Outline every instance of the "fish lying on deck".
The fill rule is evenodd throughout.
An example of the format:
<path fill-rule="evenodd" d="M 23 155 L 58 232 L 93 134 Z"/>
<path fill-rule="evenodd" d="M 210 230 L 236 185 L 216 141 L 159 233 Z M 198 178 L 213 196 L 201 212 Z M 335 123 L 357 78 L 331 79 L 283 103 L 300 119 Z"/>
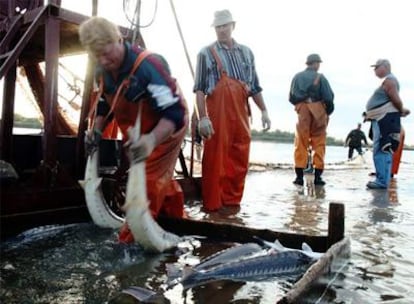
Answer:
<path fill-rule="evenodd" d="M 101 187 L 102 179 L 98 175 L 99 150 L 95 149 L 88 157 L 85 173 L 85 179 L 79 182 L 85 192 L 85 198 L 88 210 L 94 223 L 98 226 L 104 228 L 109 228 L 118 229 L 123 225 L 124 219 L 113 212 L 106 202 Z"/>
<path fill-rule="evenodd" d="M 220 280 L 245 281 L 258 281 L 278 277 L 287 277 L 302 274 L 324 254 L 313 251 L 305 242 L 302 246 L 303 250 L 294 249 L 285 247 L 277 240 L 273 243 L 261 240 L 257 240 L 259 244 L 253 243 L 248 243 L 234 246 L 207 257 L 198 264 L 185 270 L 181 278 L 172 280 L 167 285 L 167 289 L 171 288 L 177 284 L 181 284 L 184 290 L 210 282 Z M 122 291 L 144 303 L 151 303 L 155 296 L 160 297 L 162 292 L 156 292 L 139 287 L 131 287 Z"/>
<path fill-rule="evenodd" d="M 323 253 L 318 252 L 314 252 L 310 246 L 307 243 L 303 242 L 302 245 L 302 250 L 293 248 L 284 247 L 277 239 L 273 242 L 269 242 L 258 238 L 255 239 L 263 246 L 274 250 L 278 252 L 291 251 L 298 251 L 303 253 L 315 260 L 319 259 L 323 254 Z"/>
<path fill-rule="evenodd" d="M 305 272 L 322 254 L 316 253 L 306 251 L 287 248 L 282 246 L 279 251 L 274 249 L 266 250 L 262 250 L 261 254 L 256 253 L 252 255 L 239 257 L 238 259 L 219 264 L 215 264 L 210 267 L 195 267 L 186 273 L 180 281 L 184 289 L 186 289 L 209 282 L 219 280 L 246 281 L 258 281 L 274 277 L 283 277 L 301 274 Z M 218 255 L 215 259 L 220 259 Z"/>
<path fill-rule="evenodd" d="M 255 243 L 247 243 L 245 244 L 240 244 L 223 250 L 209 256 L 204 259 L 198 264 L 191 267 L 187 266 L 182 270 L 174 270 L 173 276 L 169 271 L 167 285 L 171 287 L 181 282 L 184 274 L 185 273 L 197 271 L 202 271 L 218 265 L 221 265 L 232 261 L 250 257 L 254 255 L 258 255 L 262 254 L 265 249 L 261 246 Z"/>
<path fill-rule="evenodd" d="M 153 218 L 149 209 L 149 202 L 147 196 L 145 166 L 145 161 L 131 164 L 128 174 L 125 203 L 123 207 L 126 214 L 126 220 L 133 236 L 135 241 L 141 245 L 146 251 L 158 252 L 162 252 L 176 246 L 181 241 L 180 237 L 172 233 L 163 230 Z M 130 139 L 137 142 L 140 134 L 140 118 L 138 116 L 136 125 L 129 130 Z"/>
<path fill-rule="evenodd" d="M 204 259 L 198 264 L 193 267 L 194 270 L 199 271 L 213 267 L 222 264 L 246 258 L 252 257 L 253 255 L 262 254 L 264 248 L 256 243 L 245 243 L 228 248 L 211 255 Z"/>

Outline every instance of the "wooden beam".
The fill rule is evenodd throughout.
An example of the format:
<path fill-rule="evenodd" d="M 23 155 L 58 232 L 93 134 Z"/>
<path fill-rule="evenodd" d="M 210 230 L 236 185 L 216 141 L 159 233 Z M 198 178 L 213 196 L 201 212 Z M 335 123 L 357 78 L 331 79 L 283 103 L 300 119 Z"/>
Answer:
<path fill-rule="evenodd" d="M 340 203 L 330 203 L 329 208 L 328 234 L 328 242 L 327 246 L 328 248 L 343 239 L 345 234 L 345 226 L 344 222 L 345 220 L 345 208 L 344 204 Z"/>
<path fill-rule="evenodd" d="M 0 127 L 0 159 L 4 160 L 8 162 L 12 162 L 12 135 L 14 120 L 15 89 L 16 81 L 16 65 L 14 63 L 8 71 L 5 78 L 3 92 L 2 113 L 2 117 Z"/>
<path fill-rule="evenodd" d="M 43 159 L 46 164 L 54 166 L 56 162 L 56 146 L 57 142 L 56 137 L 58 90 L 58 65 L 59 53 L 60 23 L 57 18 L 51 16 L 46 20 L 45 29 L 45 62 L 46 66 L 45 71 L 45 77 L 44 114 L 44 126 L 43 149 Z"/>

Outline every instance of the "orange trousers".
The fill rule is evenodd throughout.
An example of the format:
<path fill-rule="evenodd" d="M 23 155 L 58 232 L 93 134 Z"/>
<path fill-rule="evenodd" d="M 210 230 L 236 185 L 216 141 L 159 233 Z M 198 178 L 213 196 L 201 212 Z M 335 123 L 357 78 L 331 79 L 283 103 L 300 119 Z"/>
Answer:
<path fill-rule="evenodd" d="M 146 161 L 146 170 L 147 192 L 150 203 L 149 207 L 153 217 L 157 217 L 160 212 L 173 217 L 182 217 L 184 210 L 184 197 L 182 189 L 178 182 L 173 179 L 174 171 L 183 140 L 185 136 L 188 125 L 188 113 L 185 101 L 182 97 L 182 103 L 186 110 L 185 121 L 184 126 L 173 134 L 165 141 L 156 147 Z M 114 111 L 116 121 L 121 131 L 125 142 L 128 138 L 127 129 L 134 125 L 138 112 L 138 104 L 126 101 L 124 97 L 120 96 L 117 101 Z M 141 122 L 141 131 L 143 134 L 151 131 L 158 122 L 160 118 L 159 114 L 154 111 L 147 100 L 141 100 L 142 105 Z M 111 98 L 114 96 L 105 96 L 112 102 L 116 102 Z"/>
<path fill-rule="evenodd" d="M 239 205 L 242 198 L 248 167 L 249 151 L 251 138 L 249 120 L 249 114 L 247 101 L 248 97 L 247 91 L 244 84 L 237 80 L 232 79 L 223 73 L 212 94 L 208 96 L 206 101 L 208 114 L 211 120 L 215 132 L 211 139 L 205 141 L 202 162 L 202 189 L 203 205 L 206 210 L 213 211 L 218 209 L 223 205 Z"/>
<path fill-rule="evenodd" d="M 391 174 L 393 175 L 397 175 L 398 173 L 401 160 L 402 153 L 404 145 L 405 135 L 405 130 L 401 127 L 400 137 L 400 141 L 399 145 L 397 149 L 393 154 L 392 163 Z"/>
<path fill-rule="evenodd" d="M 306 168 L 308 160 L 308 147 L 311 146 L 313 153 L 313 167 L 316 169 L 324 169 L 324 163 L 326 143 L 326 131 L 328 124 L 329 117 L 326 113 L 324 104 L 321 102 L 314 102 L 310 103 L 302 102 L 295 105 L 295 110 L 298 115 L 298 120 L 296 126 L 296 131 L 294 145 L 294 156 L 295 168 Z"/>

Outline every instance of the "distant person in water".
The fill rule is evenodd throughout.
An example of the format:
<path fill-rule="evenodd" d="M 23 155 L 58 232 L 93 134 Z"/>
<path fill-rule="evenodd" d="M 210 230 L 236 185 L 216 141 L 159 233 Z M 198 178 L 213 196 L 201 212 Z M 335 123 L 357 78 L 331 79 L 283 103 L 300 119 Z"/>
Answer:
<path fill-rule="evenodd" d="M 232 37 L 236 24 L 230 11 L 226 10 L 215 11 L 212 25 L 216 33 L 217 41 L 201 49 L 197 57 L 194 91 L 196 98 L 199 117 L 198 130 L 204 142 L 204 148 L 202 160 L 202 193 L 204 210 L 215 211 L 224 206 L 239 206 L 243 195 L 246 175 L 248 170 L 249 153 L 251 140 L 250 121 L 249 122 L 250 110 L 247 100 L 251 97 L 261 112 L 262 125 L 265 131 L 270 128 L 271 123 L 262 94 L 262 89 L 256 72 L 254 55 L 250 48 L 237 42 Z"/>
<path fill-rule="evenodd" d="M 318 54 L 311 54 L 307 57 L 306 64 L 307 66 L 305 70 L 298 73 L 293 77 L 289 94 L 289 100 L 294 106 L 297 113 L 298 120 L 297 120 L 294 146 L 294 161 L 296 177 L 293 183 L 297 185 L 303 186 L 304 182 L 303 176 L 305 167 L 307 167 L 309 146 L 311 146 L 313 152 L 314 182 L 315 185 L 325 185 L 322 175 L 324 168 L 327 128 L 330 114 L 334 111 L 334 94 L 326 77 L 322 74 L 318 73 L 322 60 Z"/>
<path fill-rule="evenodd" d="M 366 112 L 363 113 L 366 121 L 371 121 L 371 125 L 373 145 L 373 159 L 375 167 L 375 180 L 367 183 L 367 189 L 387 189 L 390 183 L 391 177 L 392 160 L 393 154 L 397 149 L 400 143 L 401 123 L 400 118 L 409 115 L 410 111 L 404 107 L 399 94 L 400 85 L 397 79 L 391 72 L 391 63 L 386 59 L 379 59 L 376 63 L 372 65 L 376 76 L 383 80 L 379 87 L 375 90 L 373 94 L 366 104 Z"/>
<path fill-rule="evenodd" d="M 349 146 L 348 153 L 348 160 L 352 160 L 354 150 L 356 150 L 360 156 L 361 154 L 362 156 L 362 142 L 364 142 L 366 146 L 368 144 L 367 139 L 364 133 L 361 129 L 361 123 L 358 123 L 357 128 L 352 130 L 347 136 L 345 142 L 345 146 Z"/>

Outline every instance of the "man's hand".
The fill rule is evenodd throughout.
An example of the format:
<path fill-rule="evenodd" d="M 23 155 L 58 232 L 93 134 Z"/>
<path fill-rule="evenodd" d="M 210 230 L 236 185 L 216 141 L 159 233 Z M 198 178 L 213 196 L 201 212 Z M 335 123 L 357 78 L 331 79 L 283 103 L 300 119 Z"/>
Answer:
<path fill-rule="evenodd" d="M 210 117 L 205 116 L 201 118 L 198 125 L 199 129 L 199 132 L 202 137 L 206 139 L 210 139 L 214 133 L 214 130 L 211 122 L 209 118 Z"/>
<path fill-rule="evenodd" d="M 410 110 L 405 108 L 404 107 L 402 113 L 401 111 L 401 116 L 404 117 L 408 116 L 410 114 Z"/>
<path fill-rule="evenodd" d="M 93 152 L 98 148 L 100 142 L 102 137 L 102 133 L 101 131 L 97 129 L 92 129 L 94 130 L 89 130 L 85 132 L 84 143 L 85 152 L 86 156 L 90 155 Z"/>
<path fill-rule="evenodd" d="M 263 110 L 262 113 L 262 118 L 261 116 L 262 122 L 263 131 L 266 131 L 270 129 L 271 127 L 271 123 L 270 119 L 266 110 Z"/>
<path fill-rule="evenodd" d="M 154 149 L 156 144 L 156 139 L 154 134 L 152 132 L 145 134 L 141 135 L 141 136 L 137 142 L 133 142 L 130 138 L 123 146 L 128 149 L 128 153 L 129 159 L 131 164 L 136 164 L 143 161 L 148 158 Z"/>

